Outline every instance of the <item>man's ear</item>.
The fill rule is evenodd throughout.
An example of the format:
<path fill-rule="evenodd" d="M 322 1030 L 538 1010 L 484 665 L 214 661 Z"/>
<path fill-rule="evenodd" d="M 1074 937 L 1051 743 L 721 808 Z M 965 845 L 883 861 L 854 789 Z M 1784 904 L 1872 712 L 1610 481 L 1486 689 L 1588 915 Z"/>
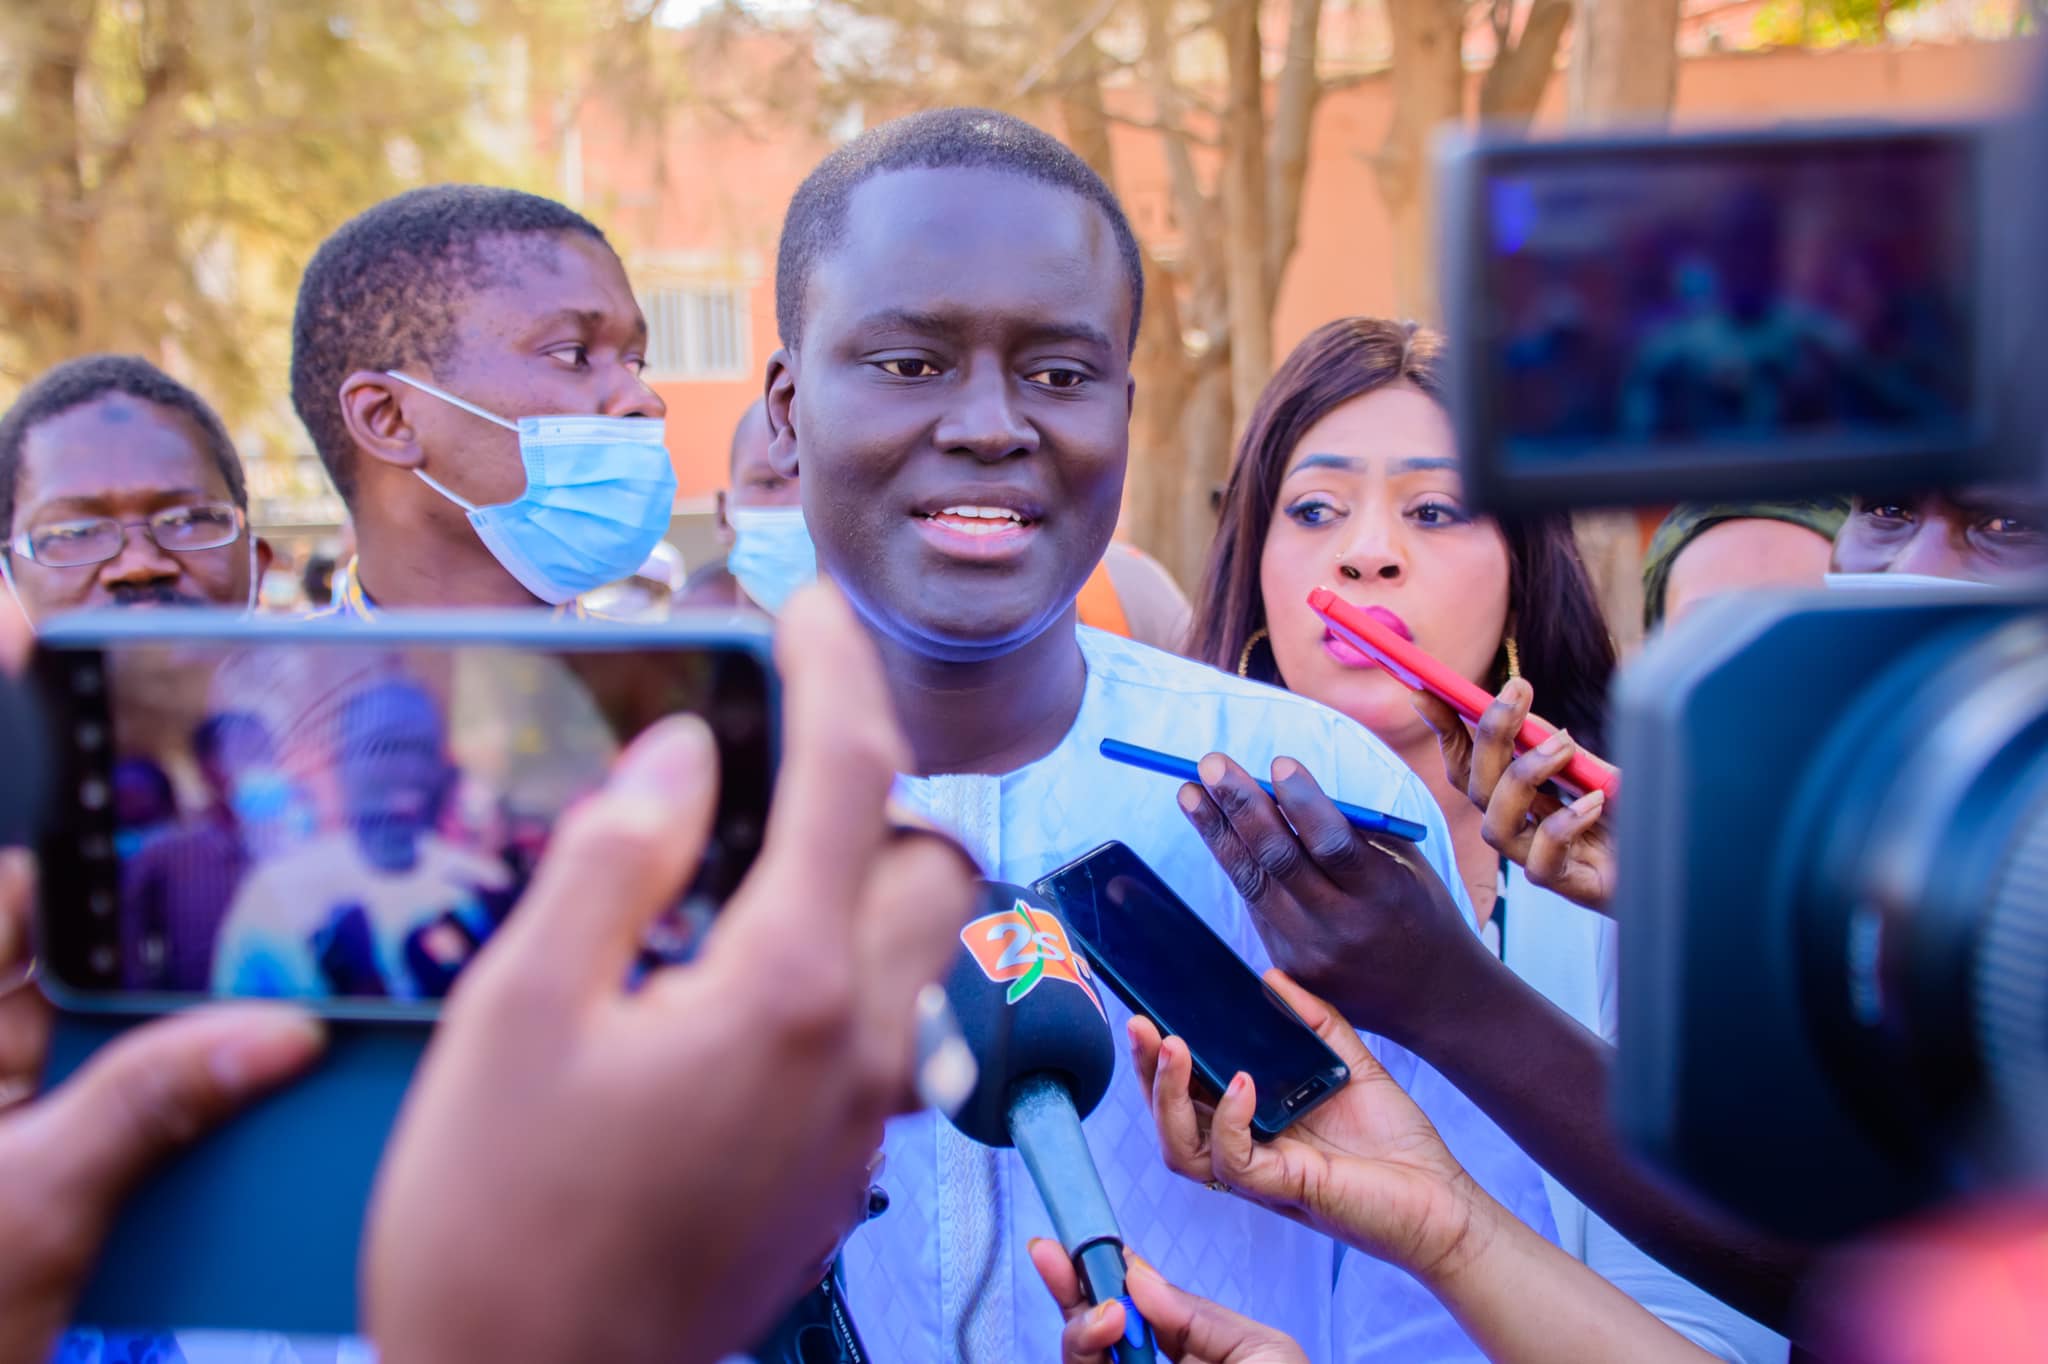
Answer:
<path fill-rule="evenodd" d="M 357 449 L 378 460 L 400 468 L 413 469 L 421 466 L 425 458 L 402 406 L 410 390 L 380 372 L 358 370 L 345 378 L 338 393 L 345 426 Z"/>
<path fill-rule="evenodd" d="M 735 536 L 728 517 L 728 492 L 722 489 L 713 493 L 714 511 L 714 527 L 717 537 L 729 546 Z"/>
<path fill-rule="evenodd" d="M 794 420 L 794 403 L 796 391 L 798 361 L 794 352 L 787 347 L 776 349 L 767 362 L 765 409 L 771 433 L 769 461 L 778 474 L 786 479 L 799 476 L 798 443 Z"/>
<path fill-rule="evenodd" d="M 256 578 L 259 585 L 274 563 L 275 555 L 273 547 L 265 538 L 258 536 L 255 541 L 255 568 Z"/>

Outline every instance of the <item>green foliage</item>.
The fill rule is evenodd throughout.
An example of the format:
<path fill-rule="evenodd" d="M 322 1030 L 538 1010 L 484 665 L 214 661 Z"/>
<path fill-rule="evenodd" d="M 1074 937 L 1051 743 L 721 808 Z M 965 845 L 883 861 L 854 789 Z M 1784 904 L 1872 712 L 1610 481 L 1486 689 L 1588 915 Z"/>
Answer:
<path fill-rule="evenodd" d="M 0 8 L 0 241 L 0 398 L 51 363 L 85 351 L 115 349 L 148 354 L 189 378 L 233 420 L 281 410 L 291 302 L 302 263 L 327 232 L 368 204 L 415 183 L 474 177 L 518 184 L 535 114 L 524 102 L 574 32 L 590 35 L 589 6 L 560 0 L 10 0 Z"/>
<path fill-rule="evenodd" d="M 1821 47 L 1880 42 L 1886 39 L 1890 17 L 1919 7 L 1925 0 L 1778 0 L 1758 16 L 1755 36 L 1763 45 Z"/>

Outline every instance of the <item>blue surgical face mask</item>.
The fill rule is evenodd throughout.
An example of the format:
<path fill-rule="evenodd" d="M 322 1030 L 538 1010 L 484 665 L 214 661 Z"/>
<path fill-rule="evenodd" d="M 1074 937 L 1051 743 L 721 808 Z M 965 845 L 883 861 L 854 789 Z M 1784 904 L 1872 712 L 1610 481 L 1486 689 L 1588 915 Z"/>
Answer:
<path fill-rule="evenodd" d="M 415 471 L 429 486 L 466 512 L 480 539 L 508 572 L 539 599 L 558 604 L 635 572 L 667 530 L 678 483 L 663 441 L 663 423 L 650 418 L 571 415 L 524 417 L 513 423 L 440 389 L 397 372 L 387 372 L 393 378 L 516 433 L 527 482 L 525 493 L 511 502 L 480 508 L 450 491 L 423 470 Z"/>
<path fill-rule="evenodd" d="M 726 516 L 734 531 L 734 545 L 727 559 L 727 568 L 750 598 L 772 614 L 778 613 L 795 590 L 818 575 L 815 549 L 800 507 L 729 508 Z"/>

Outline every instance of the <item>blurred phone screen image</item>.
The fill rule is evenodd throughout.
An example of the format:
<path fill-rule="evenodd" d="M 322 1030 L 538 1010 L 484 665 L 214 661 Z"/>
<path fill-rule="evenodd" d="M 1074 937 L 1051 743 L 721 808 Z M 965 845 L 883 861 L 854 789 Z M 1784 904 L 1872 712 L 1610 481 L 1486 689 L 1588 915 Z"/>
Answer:
<path fill-rule="evenodd" d="M 601 786 L 623 746 L 664 714 L 703 714 L 719 738 L 725 783 L 712 845 L 696 883 L 649 938 L 650 956 L 686 958 L 758 840 L 772 764 L 764 669 L 748 653 L 713 649 L 553 651 L 500 647 L 283 646 L 136 643 L 94 653 L 97 682 L 68 688 L 80 742 L 70 757 L 72 839 L 80 853 L 59 866 L 44 898 L 52 964 L 69 987 L 130 993 L 418 1002 L 441 997 L 526 891 L 557 820 Z"/>

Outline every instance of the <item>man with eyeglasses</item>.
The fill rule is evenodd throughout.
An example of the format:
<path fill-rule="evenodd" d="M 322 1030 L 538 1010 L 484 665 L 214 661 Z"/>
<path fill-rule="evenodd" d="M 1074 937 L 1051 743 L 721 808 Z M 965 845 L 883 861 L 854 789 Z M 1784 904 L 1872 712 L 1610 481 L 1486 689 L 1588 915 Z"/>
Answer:
<path fill-rule="evenodd" d="M 32 623 L 86 607 L 167 605 L 248 607 L 271 552 L 247 525 L 247 495 L 241 462 L 218 416 L 196 394 L 139 357 L 96 354 L 59 365 L 28 386 L 0 423 L 0 570 Z"/>

